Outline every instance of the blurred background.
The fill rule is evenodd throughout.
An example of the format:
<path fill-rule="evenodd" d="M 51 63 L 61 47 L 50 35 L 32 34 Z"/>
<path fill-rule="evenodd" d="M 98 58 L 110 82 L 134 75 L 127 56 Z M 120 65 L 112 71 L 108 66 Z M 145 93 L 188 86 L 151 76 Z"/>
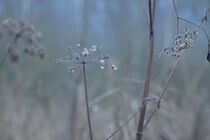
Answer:
<path fill-rule="evenodd" d="M 88 140 L 88 132 L 84 96 L 83 82 L 81 75 L 81 68 L 74 73 L 69 73 L 65 66 L 49 61 L 48 57 L 63 58 L 66 54 L 66 47 L 75 45 L 80 42 L 87 47 L 96 44 L 100 45 L 103 52 L 111 57 L 111 62 L 118 66 L 118 72 L 113 72 L 109 70 L 101 70 L 98 65 L 91 65 L 87 66 L 87 72 L 88 88 L 93 126 L 94 136 L 97 140 L 105 139 L 114 129 L 119 127 L 133 113 L 137 110 L 141 99 L 147 61 L 148 39 L 148 23 L 143 0 L 61 0 L 0 0 L 0 21 L 10 18 L 32 24 L 42 33 L 41 43 L 45 48 L 45 59 L 41 60 L 37 58 L 22 54 L 18 63 L 12 64 L 7 57 L 0 66 L 0 140 Z M 168 87 L 166 95 L 162 101 L 161 108 L 145 131 L 145 140 L 210 140 L 210 83 L 210 63 L 206 61 L 207 47 L 207 40 L 203 32 L 199 32 L 198 38 L 193 45 L 193 48 L 189 50 L 177 68 L 174 76 Z M 157 3 L 155 27 L 155 47 L 150 95 L 155 96 L 159 94 L 168 75 L 175 58 L 168 56 L 158 57 L 161 51 L 165 47 L 172 47 L 174 38 L 176 35 L 176 19 L 171 0 L 158 0 Z M 205 12 L 210 6 L 210 0 L 183 0 L 177 1 L 177 6 L 180 16 L 199 24 L 199 23 Z M 138 116 L 131 121 L 130 123 L 111 139 L 115 140 L 134 140 L 137 126 Z M 0 56 L 2 55 L 8 43 L 8 37 L 4 35 L 4 30 L 1 24 L 0 31 L 2 33 L 0 41 Z M 180 33 L 186 27 L 192 29 L 196 28 L 191 25 L 181 22 L 180 27 Z M 210 27 L 208 22 L 203 25 L 209 35 Z M 148 110 L 153 106 L 149 103 Z"/>

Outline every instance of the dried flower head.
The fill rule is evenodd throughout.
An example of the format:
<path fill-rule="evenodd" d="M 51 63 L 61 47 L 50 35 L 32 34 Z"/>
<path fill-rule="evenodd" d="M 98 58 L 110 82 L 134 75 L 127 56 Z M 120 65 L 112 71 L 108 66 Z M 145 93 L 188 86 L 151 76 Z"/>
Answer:
<path fill-rule="evenodd" d="M 13 58 L 13 53 L 11 53 L 11 50 L 21 50 L 21 46 L 18 46 L 17 42 L 20 40 L 21 41 L 25 44 L 26 44 L 26 47 L 22 49 L 24 53 L 32 56 L 37 55 L 42 59 L 44 58 L 44 49 L 41 44 L 40 41 L 42 34 L 41 36 L 41 32 L 37 31 L 35 27 L 30 24 L 25 23 L 21 21 L 17 21 L 12 19 L 7 19 L 2 22 L 2 23 L 4 30 L 5 28 L 5 32 L 11 39 L 11 40 L 8 44 L 8 53 L 10 56 L 10 58 Z"/>
<path fill-rule="evenodd" d="M 194 41 L 197 39 L 198 33 L 196 30 L 191 30 L 187 28 L 186 27 L 184 31 L 181 35 L 177 35 L 174 40 L 174 46 L 172 47 L 164 48 L 161 53 L 161 55 L 164 54 L 169 54 L 176 57 L 181 57 L 181 55 L 184 50 L 188 50 L 188 49 L 192 48 Z"/>
<path fill-rule="evenodd" d="M 100 67 L 100 69 L 105 69 L 107 66 L 107 61 L 109 58 L 108 56 L 101 53 L 100 49 L 97 45 L 93 45 L 89 48 L 83 47 L 79 42 L 76 46 L 72 47 L 71 46 L 67 48 L 67 56 L 63 58 L 59 59 L 55 59 L 55 62 L 58 63 L 62 63 L 66 64 L 69 71 L 73 73 L 74 72 L 83 64 L 98 64 Z M 112 70 L 115 71 L 117 70 L 117 67 L 114 65 L 111 66 Z"/>

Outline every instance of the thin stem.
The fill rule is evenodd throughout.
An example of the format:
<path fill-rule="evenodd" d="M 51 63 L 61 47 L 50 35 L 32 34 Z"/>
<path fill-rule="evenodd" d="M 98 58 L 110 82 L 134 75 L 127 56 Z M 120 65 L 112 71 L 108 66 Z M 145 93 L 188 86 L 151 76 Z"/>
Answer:
<path fill-rule="evenodd" d="M 179 19 L 187 23 L 191 24 L 195 26 L 199 29 L 201 29 L 204 33 L 208 41 L 209 41 L 209 37 L 205 29 L 201 26 L 202 22 L 201 21 L 200 25 L 194 23 L 184 18 L 180 17 L 178 17 Z"/>
<path fill-rule="evenodd" d="M 161 102 L 162 99 L 168 86 L 168 85 L 172 78 L 174 73 L 175 73 L 175 70 L 177 66 L 180 62 L 182 57 L 180 57 L 179 57 L 176 62 L 175 62 L 169 75 L 161 92 L 159 96 L 159 98 L 156 105 L 154 107 L 149 116 L 147 121 L 146 121 L 144 125 L 144 129 L 146 129 L 146 127 L 147 127 L 149 123 L 152 119 L 156 112 L 159 110 Z M 205 20 L 203 20 L 204 17 L 207 16 L 207 15 L 210 10 L 208 10 L 204 16 L 201 21 L 200 25 L 198 25 L 184 18 L 181 18 L 178 14 L 176 6 L 174 0 L 172 0 L 174 9 L 175 9 L 175 11 L 177 19 L 177 33 L 179 29 L 179 20 L 181 20 L 193 25 L 197 27 L 199 28 L 197 29 L 202 29 L 206 36 L 208 40 L 208 43 L 209 43 L 209 38 L 207 33 L 205 29 L 201 26 L 202 24 Z M 209 52 L 208 50 L 207 60 L 209 59 L 210 62 L 210 50 Z M 182 56 L 184 55 L 186 51 L 183 51 L 182 54 Z M 209 44 L 208 45 L 209 51 L 210 49 L 210 44 Z"/>
<path fill-rule="evenodd" d="M 206 15 L 210 12 L 210 8 L 208 9 L 201 20 L 200 24 L 199 25 L 191 21 L 186 19 L 179 16 L 176 5 L 174 0 L 172 0 L 173 7 L 175 11 L 176 18 L 176 22 L 177 26 L 176 24 L 177 28 L 176 26 L 177 34 L 179 33 L 179 24 L 180 20 L 195 26 L 199 29 L 201 29 L 204 33 L 206 37 L 208 40 L 209 43 L 209 37 L 205 29 L 201 26 L 204 22 L 205 20 L 204 19 L 208 16 Z"/>
<path fill-rule="evenodd" d="M 139 112 L 139 110 L 137 111 L 130 116 L 119 128 L 115 129 L 116 130 L 105 139 L 108 140 L 113 137 L 116 133 L 120 131 L 123 127 L 129 123 L 129 121 L 131 121 Z"/>
<path fill-rule="evenodd" d="M 177 35 L 179 32 L 179 18 L 177 8 L 174 0 L 172 0 L 174 11 L 175 9 L 176 19 L 176 25 Z"/>
<path fill-rule="evenodd" d="M 149 119 L 145 122 L 144 127 L 144 129 L 147 127 L 152 118 L 155 114 L 156 111 L 159 110 L 161 101 L 164 95 L 169 83 L 171 80 L 174 74 L 175 70 L 177 66 L 181 60 L 182 57 L 179 57 L 176 62 L 175 62 L 169 75 L 160 94 L 159 97 L 159 98 L 156 105 L 155 106 L 152 111 L 148 118 Z"/>
<path fill-rule="evenodd" d="M 83 74 L 84 86 L 85 94 L 86 108 L 87 113 L 88 125 L 89 130 L 90 140 L 93 140 L 93 135 L 92 131 L 91 120 L 89 106 L 89 102 L 88 95 L 87 86 L 86 73 L 85 64 L 87 63 L 83 62 L 82 66 L 83 64 Z"/>
<path fill-rule="evenodd" d="M 150 82 L 152 69 L 153 56 L 154 44 L 154 28 L 153 30 L 154 23 L 153 18 L 154 20 L 153 14 L 155 13 L 154 8 L 155 6 L 152 5 L 152 0 L 150 0 L 148 1 L 149 13 L 149 31 L 150 29 L 149 38 L 149 50 L 148 63 L 146 72 L 146 76 L 145 80 L 144 87 L 143 99 L 146 99 L 148 97 L 149 93 Z M 144 127 L 144 123 L 146 111 L 147 102 L 148 101 L 144 100 L 142 102 L 142 107 L 140 111 L 139 121 L 137 129 L 136 138 L 136 140 L 142 140 Z"/>
<path fill-rule="evenodd" d="M 144 10 L 147 17 L 148 23 L 149 21 L 149 16 L 148 9 L 147 9 L 145 1 L 143 1 Z"/>

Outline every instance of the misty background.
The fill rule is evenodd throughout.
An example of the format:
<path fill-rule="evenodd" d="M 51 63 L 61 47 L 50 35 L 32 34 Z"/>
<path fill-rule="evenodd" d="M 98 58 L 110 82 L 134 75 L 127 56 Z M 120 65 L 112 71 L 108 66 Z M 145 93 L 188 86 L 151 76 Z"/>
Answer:
<path fill-rule="evenodd" d="M 10 18 L 23 21 L 34 25 L 42 34 L 41 42 L 45 49 L 45 59 L 41 60 L 37 58 L 22 54 L 18 63 L 12 64 L 7 57 L 1 66 L 0 64 L 0 140 L 88 140 L 88 132 L 83 90 L 83 83 L 81 75 L 81 69 L 79 69 L 73 74 L 68 71 L 64 65 L 57 64 L 49 60 L 48 57 L 62 58 L 67 54 L 66 49 L 69 46 L 74 46 L 78 43 L 82 44 L 86 47 L 90 47 L 94 44 L 99 45 L 102 51 L 110 56 L 110 61 L 118 66 L 118 72 L 113 72 L 109 70 L 101 70 L 99 65 L 91 65 L 87 66 L 87 72 L 88 90 L 90 102 L 94 136 L 98 140 L 105 139 L 114 129 L 127 120 L 130 115 L 137 110 L 141 101 L 147 61 L 148 41 L 148 23 L 143 0 L 48 0 L 0 0 L 0 21 Z M 193 45 L 193 48 L 189 50 L 177 68 L 172 81 L 170 83 L 160 109 L 151 122 L 145 132 L 145 140 L 210 140 L 210 83 L 210 64 L 206 59 L 208 43 L 204 33 L 200 31 L 197 39 Z M 173 41 L 176 35 L 176 16 L 171 1 L 158 0 L 157 4 L 155 24 L 155 47 L 151 85 L 150 88 L 150 95 L 155 96 L 159 94 L 168 75 L 172 65 L 176 58 L 169 56 L 158 57 L 163 48 L 173 46 Z M 199 23 L 205 12 L 210 6 L 210 0 L 185 0 L 177 1 L 177 7 L 179 15 L 195 23 Z M 128 140 L 135 139 L 138 117 L 137 117 L 112 138 L 114 140 Z M 2 34 L 0 40 L 0 57 L 8 43 L 7 36 L 3 35 L 4 30 L 1 25 L 0 30 Z M 195 27 L 189 24 L 181 22 L 180 27 L 180 33 L 187 27 L 193 30 Z M 209 21 L 203 25 L 209 35 L 210 32 Z M 148 110 L 153 106 L 150 103 Z"/>

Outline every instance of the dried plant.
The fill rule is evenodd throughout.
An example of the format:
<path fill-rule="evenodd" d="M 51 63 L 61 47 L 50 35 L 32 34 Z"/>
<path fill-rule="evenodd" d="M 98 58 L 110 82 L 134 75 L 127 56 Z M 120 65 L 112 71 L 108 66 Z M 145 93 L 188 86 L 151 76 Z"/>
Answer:
<path fill-rule="evenodd" d="M 77 45 L 73 47 L 71 46 L 70 45 L 67 49 L 67 56 L 63 58 L 57 59 L 55 59 L 56 64 L 57 63 L 61 63 L 66 64 L 68 71 L 73 73 L 74 72 L 84 64 L 96 64 L 100 66 L 100 69 L 104 69 L 109 67 L 107 61 L 108 63 L 109 56 L 106 55 L 101 53 L 100 48 L 96 45 L 92 45 L 92 47 L 90 48 L 82 47 L 80 43 L 77 44 Z M 111 67 L 112 70 L 115 71 L 118 69 L 116 65 L 112 64 Z M 52 57 L 51 60 L 53 60 Z"/>
<path fill-rule="evenodd" d="M 181 55 L 184 50 L 188 50 L 188 49 L 192 48 L 194 42 L 197 38 L 198 36 L 198 32 L 195 30 L 191 30 L 187 28 L 185 28 L 184 32 L 180 35 L 176 36 L 174 40 L 174 47 L 170 47 L 164 48 L 162 52 L 161 51 L 161 55 L 164 54 L 169 54 L 176 57 L 181 57 Z"/>
<path fill-rule="evenodd" d="M 199 30 L 202 30 L 206 36 L 208 42 L 208 46 L 209 48 L 210 41 L 205 29 L 201 26 L 206 20 L 203 20 L 205 18 L 206 19 L 209 10 L 204 14 L 204 18 L 202 18 L 202 19 L 199 25 L 192 22 L 186 19 L 179 16 L 177 10 L 176 5 L 174 0 L 172 0 L 173 6 L 173 7 L 175 10 L 177 20 L 177 35 L 174 40 L 174 47 L 170 48 L 164 48 L 161 54 L 170 54 L 178 58 L 174 64 L 173 65 L 169 75 L 168 76 L 160 93 L 156 104 L 154 106 L 143 126 L 143 130 L 145 130 L 148 125 L 155 114 L 160 108 L 161 100 L 163 99 L 163 95 L 164 96 L 169 83 L 171 81 L 174 74 L 175 70 L 177 66 L 180 62 L 182 57 L 186 52 L 188 50 L 191 48 L 192 48 L 194 41 L 197 39 Z M 185 31 L 180 35 L 178 34 L 179 32 L 179 22 L 182 21 L 187 22 L 187 23 L 196 27 L 198 27 L 194 30 L 190 30 L 187 28 L 185 28 Z M 209 55 L 209 49 L 208 51 L 207 60 L 209 61 L 208 57 Z M 139 139 L 140 140 L 143 138 Z"/>
<path fill-rule="evenodd" d="M 4 20 L 2 23 L 3 27 L 5 30 L 3 33 L 2 31 L 2 35 L 6 34 L 10 40 L 8 43 L 4 53 L 1 58 L 0 60 L 0 64 L 2 64 L 7 54 L 8 54 L 11 62 L 14 63 L 18 62 L 21 50 L 24 54 L 27 54 L 31 56 L 38 55 L 39 58 L 42 59 L 44 58 L 45 51 L 40 42 L 41 36 L 41 32 L 37 31 L 35 27 L 33 25 L 25 23 L 26 22 L 21 21 L 17 21 L 9 18 L 9 19 Z M 23 42 L 26 46 L 23 48 L 22 49 L 20 45 L 18 45 L 18 41 L 19 41 Z"/>
<path fill-rule="evenodd" d="M 144 6 L 149 23 L 149 50 L 148 63 L 146 72 L 146 76 L 144 86 L 144 90 L 142 103 L 138 110 L 134 113 L 123 124 L 109 135 L 106 140 L 110 139 L 126 125 L 140 112 L 140 116 L 139 118 L 136 136 L 136 140 L 142 140 L 144 133 L 144 131 L 148 125 L 155 114 L 160 108 L 161 101 L 172 78 L 174 74 L 175 70 L 177 66 L 180 62 L 182 57 L 185 53 L 185 52 L 193 47 L 193 42 L 197 39 L 199 30 L 203 31 L 208 41 L 208 48 L 207 59 L 210 63 L 210 41 L 207 33 L 205 29 L 201 26 L 202 24 L 203 23 L 207 21 L 207 15 L 210 11 L 210 9 L 205 12 L 204 16 L 201 20 L 201 22 L 199 25 L 179 16 L 178 13 L 175 2 L 176 1 L 172 0 L 172 4 L 176 14 L 177 24 L 177 35 L 174 40 L 174 46 L 165 48 L 162 50 L 160 55 L 169 55 L 177 57 L 176 61 L 173 65 L 169 75 L 168 76 L 160 93 L 159 96 L 151 97 L 149 95 L 149 89 L 151 76 L 152 68 L 153 55 L 154 45 L 154 24 L 155 14 L 156 4 L 156 0 L 148 0 L 148 9 L 147 11 L 145 4 Z M 179 22 L 182 21 L 194 26 L 197 28 L 193 29 L 185 28 L 184 32 L 181 34 L 179 34 Z M 149 114 L 147 120 L 145 120 L 146 111 L 146 107 L 147 103 L 152 101 L 154 103 L 152 111 Z"/>
<path fill-rule="evenodd" d="M 89 132 L 90 140 L 93 140 L 93 135 L 90 111 L 90 108 L 88 94 L 87 80 L 86 71 L 86 65 L 89 64 L 96 64 L 100 66 L 100 69 L 103 69 L 108 68 L 108 64 L 107 62 L 109 58 L 108 56 L 101 53 L 100 48 L 96 45 L 92 45 L 92 47 L 90 48 L 83 47 L 79 42 L 75 47 L 68 47 L 67 50 L 68 53 L 66 57 L 58 59 L 55 59 L 55 62 L 59 64 L 60 63 L 65 64 L 67 67 L 68 71 L 73 73 L 74 72 L 81 67 L 82 67 L 83 78 L 84 86 L 85 97 L 86 107 L 87 117 Z M 111 67 L 112 70 L 115 71 L 118 69 L 116 65 L 112 64 Z M 52 58 L 51 60 L 53 60 Z"/>

